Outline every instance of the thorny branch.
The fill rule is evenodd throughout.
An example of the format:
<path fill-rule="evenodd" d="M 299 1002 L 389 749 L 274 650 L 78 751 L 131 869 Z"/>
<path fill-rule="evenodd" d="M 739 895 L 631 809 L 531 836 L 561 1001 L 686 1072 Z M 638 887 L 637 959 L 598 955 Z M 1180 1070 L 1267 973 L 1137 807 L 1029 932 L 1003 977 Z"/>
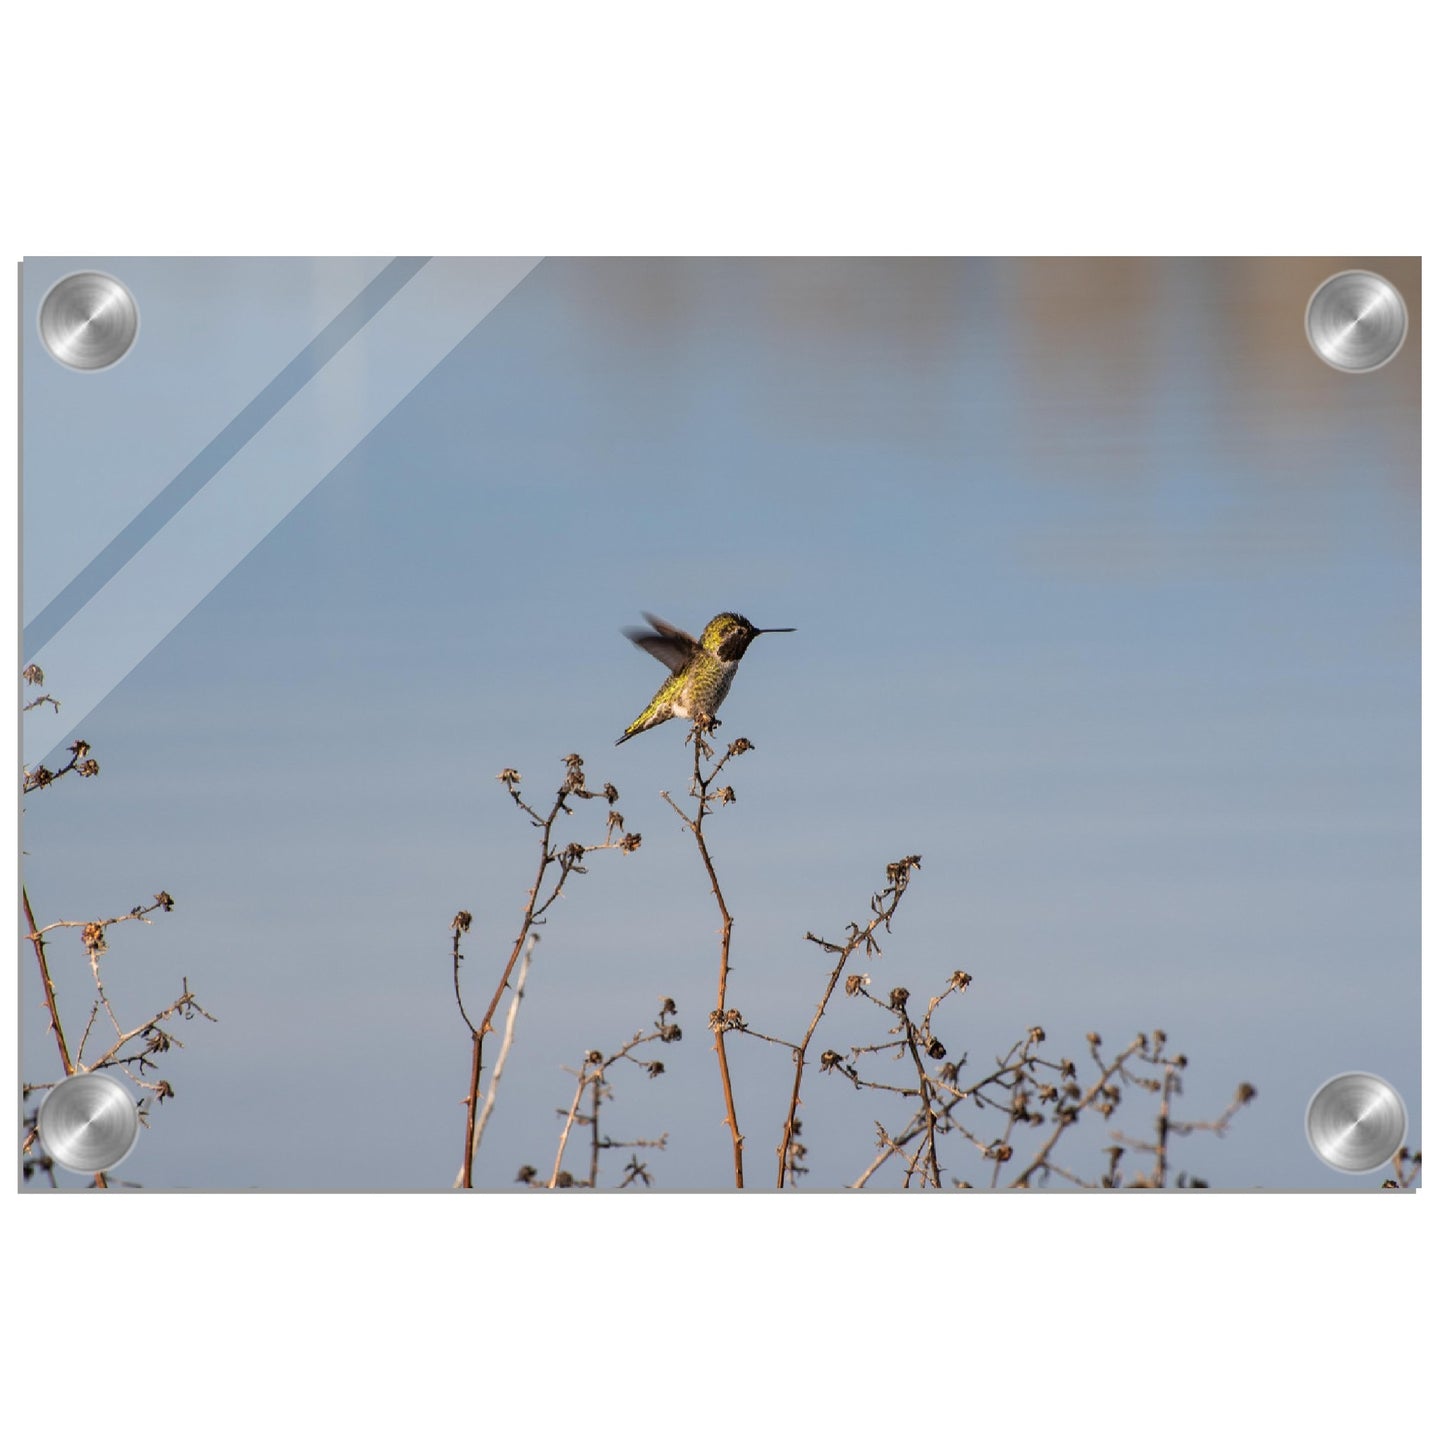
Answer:
<path fill-rule="evenodd" d="M 711 803 L 725 806 L 736 800 L 731 786 L 712 787 L 729 760 L 753 749 L 749 739 L 738 737 L 725 749 L 720 759 L 704 774 L 704 758 L 711 762 L 716 753 L 706 738 L 717 729 L 716 719 L 699 718 L 686 735 L 693 748 L 693 775 L 689 785 L 689 796 L 697 802 L 695 813 L 685 813 L 665 790 L 661 794 L 692 834 L 700 854 L 721 918 L 721 937 L 717 1003 L 708 1021 L 714 1035 L 727 1125 L 731 1134 L 735 1188 L 744 1188 L 743 1151 L 744 1137 L 739 1128 L 724 1035 L 730 1030 L 747 1028 L 738 1010 L 727 1006 L 727 991 L 733 918 L 727 907 L 705 837 L 704 820 L 712 813 Z"/>
<path fill-rule="evenodd" d="M 39 926 L 26 884 L 22 886 L 22 901 L 29 937 L 40 976 L 44 1005 L 64 1076 L 118 1067 L 156 1103 L 174 1094 L 167 1079 L 146 1080 L 145 1073 L 156 1068 L 156 1057 L 183 1042 L 162 1024 L 173 1017 L 215 1019 L 199 1004 L 184 977 L 180 996 L 140 1024 L 127 1030 L 116 1016 L 106 992 L 100 961 L 108 946 L 106 929 L 128 922 L 152 923 L 148 915 L 158 910 L 169 913 L 175 906 L 173 898 L 162 890 L 150 904 L 136 906 L 125 913 L 98 919 L 65 919 Z M 48 934 L 67 928 L 79 928 L 92 976 L 94 999 L 78 1047 L 72 1055 L 62 1017 Z M 52 786 L 68 774 L 92 779 L 101 771 L 86 741 L 77 738 L 69 745 L 70 760 L 55 772 L 41 764 L 23 771 L 22 795 Z M 84 1062 L 91 1032 L 103 1009 L 115 1033 L 115 1042 L 92 1063 Z M 51 1160 L 29 1158 L 39 1137 L 33 1117 L 27 1119 L 28 1130 L 22 1146 L 24 1176 L 40 1169 L 55 1183 Z M 23 681 L 33 688 L 44 686 L 43 669 L 33 664 L 23 669 Z M 60 701 L 45 693 L 25 703 L 25 711 L 48 703 L 59 713 Z M 96 1188 L 108 1188 L 107 1174 L 98 1171 L 93 1177 Z M 52 1086 L 46 1084 L 24 1084 L 25 1096 Z M 141 1120 L 146 1121 L 147 1106 L 141 1105 Z"/>
<path fill-rule="evenodd" d="M 526 898 L 523 922 L 493 995 L 479 1024 L 473 1023 L 463 1003 L 460 982 L 460 936 L 471 928 L 471 914 L 463 910 L 454 917 L 452 953 L 454 985 L 459 1011 L 472 1036 L 472 1048 L 461 1187 L 472 1188 L 475 1152 L 479 1140 L 478 1111 L 485 1036 L 494 1029 L 491 1023 L 529 937 L 545 922 L 545 913 L 559 897 L 569 876 L 588 872 L 582 860 L 591 852 L 615 848 L 629 854 L 641 845 L 641 835 L 625 833 L 622 815 L 609 811 L 604 842 L 585 846 L 579 843 L 554 844 L 553 834 L 560 816 L 573 814 L 567 799 L 589 800 L 600 797 L 614 805 L 620 795 L 610 782 L 595 792 L 586 788 L 582 757 L 572 754 L 563 759 L 565 774 L 549 810 L 544 815 L 525 801 L 520 791 L 521 775 L 511 768 L 497 775 L 516 804 L 541 832 L 538 866 Z M 553 867 L 557 875 L 545 897 L 542 890 Z"/>
<path fill-rule="evenodd" d="M 1252 1085 L 1241 1083 L 1228 1107 L 1213 1121 L 1175 1121 L 1171 1101 L 1178 1095 L 1185 1056 L 1164 1054 L 1165 1034 L 1157 1029 L 1148 1039 L 1141 1033 L 1111 1060 L 1102 1056 L 1098 1034 L 1087 1035 L 1090 1054 L 1099 1076 L 1086 1088 L 1079 1081 L 1077 1067 L 1071 1059 L 1047 1060 L 1037 1050 L 1046 1037 L 1042 1028 L 1034 1027 L 995 1062 L 995 1067 L 968 1086 L 960 1086 L 960 1064 L 942 1062 L 929 1085 L 941 1106 L 933 1112 L 936 1135 L 959 1134 L 990 1167 L 989 1187 L 997 1187 L 1004 1166 L 1014 1158 L 1016 1129 L 1052 1126 L 1033 1157 L 1009 1183 L 1009 1188 L 1027 1188 L 1054 1175 L 1082 1187 L 1123 1188 L 1119 1165 L 1126 1152 L 1150 1155 L 1153 1167 L 1129 1181 L 1131 1187 L 1166 1187 L 1170 1139 L 1198 1131 L 1223 1134 L 1236 1113 L 1256 1095 Z M 1126 1087 L 1160 1095 L 1151 1140 L 1138 1140 L 1113 1130 L 1102 1177 L 1090 1181 L 1054 1159 L 1054 1151 L 1067 1132 L 1092 1112 L 1107 1120 L 1122 1106 Z M 888 1139 L 852 1187 L 862 1188 L 878 1169 L 916 1139 L 926 1152 L 930 1112 L 921 1104 L 910 1121 Z M 961 1113 L 963 1104 L 1003 1118 L 1003 1129 L 991 1136 L 970 1130 Z M 825 1057 L 825 1070 L 845 1075 L 858 1087 L 891 1089 L 889 1085 L 865 1078 L 836 1053 Z M 929 1014 L 952 991 L 962 992 L 971 977 L 955 973 L 950 988 L 931 1003 Z M 855 1060 L 875 1051 L 866 1046 L 852 1051 Z M 1176 1182 L 1198 1186 L 1202 1182 L 1182 1174 Z"/>
<path fill-rule="evenodd" d="M 866 926 L 849 923 L 845 944 L 831 943 L 809 932 L 805 937 L 838 959 L 829 976 L 811 1021 L 800 1043 L 792 1047 L 795 1065 L 794 1078 L 778 1156 L 777 1188 L 782 1188 L 789 1179 L 796 1184 L 796 1173 L 801 1172 L 803 1149 L 796 1139 L 800 1131 L 797 1116 L 807 1051 L 845 967 L 860 947 L 867 958 L 881 954 L 881 947 L 875 936 L 877 930 L 891 931 L 891 920 L 908 885 L 912 871 L 921 867 L 920 855 L 910 855 L 887 867 L 887 886 L 869 900 L 873 918 Z"/>
<path fill-rule="evenodd" d="M 584 1093 L 590 1090 L 592 1095 L 592 1113 L 585 1118 L 592 1130 L 590 1167 L 586 1187 L 596 1188 L 601 1149 L 615 1147 L 638 1147 L 641 1140 L 619 1145 L 599 1134 L 599 1117 L 602 1103 L 612 1095 L 607 1080 L 607 1071 L 623 1059 L 643 1070 L 649 1078 L 659 1077 L 665 1070 L 661 1060 L 642 1061 L 632 1057 L 633 1051 L 650 1042 L 672 1043 L 682 1039 L 681 1027 L 666 1020 L 677 1012 L 675 1002 L 665 997 L 651 1033 L 636 1032 L 630 1041 L 605 1059 L 599 1050 L 589 1050 L 581 1068 L 576 1071 L 577 1085 L 571 1105 L 565 1114 L 551 1175 L 545 1187 L 550 1189 L 561 1187 L 563 1157 L 572 1129 L 577 1122 Z M 643 1170 L 634 1172 L 646 1182 L 650 1182 Z M 569 1175 L 569 1182 L 577 1182 Z"/>

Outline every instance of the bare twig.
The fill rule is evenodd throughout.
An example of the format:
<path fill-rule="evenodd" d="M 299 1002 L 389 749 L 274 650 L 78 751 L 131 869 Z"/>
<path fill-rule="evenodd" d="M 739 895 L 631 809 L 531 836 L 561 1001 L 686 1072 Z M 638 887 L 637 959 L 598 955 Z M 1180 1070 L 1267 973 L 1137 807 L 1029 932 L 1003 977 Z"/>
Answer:
<path fill-rule="evenodd" d="M 874 936 L 880 926 L 886 931 L 891 930 L 891 919 L 908 885 L 911 872 L 921 866 L 920 855 L 911 855 L 887 867 L 887 886 L 869 901 L 874 918 L 863 928 L 850 924 L 847 942 L 841 945 L 830 943 L 810 933 L 805 937 L 837 957 L 837 963 L 827 979 L 823 993 L 801 1043 L 794 1048 L 795 1073 L 778 1154 L 777 1188 L 783 1187 L 795 1158 L 794 1139 L 798 1130 L 797 1117 L 807 1050 L 845 967 L 859 948 L 869 957 L 882 951 Z"/>
<path fill-rule="evenodd" d="M 568 797 L 586 800 L 601 797 L 614 804 L 619 794 L 610 782 L 597 792 L 586 789 L 582 758 L 573 753 L 563 760 L 566 772 L 549 811 L 544 816 L 524 801 L 519 789 L 521 776 L 511 768 L 497 775 L 517 805 L 542 832 L 537 869 L 525 901 L 523 921 L 496 988 L 479 1024 L 473 1025 L 462 1003 L 459 975 L 461 957 L 459 951 L 460 921 L 464 916 L 469 927 L 471 915 L 459 912 L 453 926 L 453 966 L 458 1007 L 473 1036 L 461 1181 L 464 1188 L 472 1188 L 475 1152 L 479 1137 L 477 1121 L 485 1036 L 494 1029 L 492 1021 L 528 938 L 543 921 L 548 908 L 560 897 L 563 885 L 572 873 L 586 873 L 583 860 L 588 853 L 613 848 L 632 853 L 641 843 L 640 835 L 624 833 L 623 818 L 614 811 L 609 814 L 604 842 L 587 846 L 575 842 L 560 846 L 553 845 L 553 831 L 560 816 L 571 814 Z M 548 871 L 555 866 L 559 875 L 549 894 L 539 902 Z"/>
<path fill-rule="evenodd" d="M 694 749 L 693 774 L 688 793 L 698 803 L 694 816 L 684 812 L 665 790 L 662 795 L 690 831 L 698 848 L 721 918 L 721 937 L 717 1003 L 709 1021 L 715 1037 L 714 1050 L 718 1059 L 726 1122 L 731 1135 L 735 1188 L 744 1188 L 743 1149 L 744 1137 L 740 1131 L 726 1049 L 725 1034 L 732 1029 L 746 1027 L 738 1010 L 728 1008 L 727 997 L 733 918 L 727 906 L 705 838 L 704 821 L 711 812 L 711 801 L 724 805 L 735 800 L 730 787 L 713 790 L 712 786 L 729 760 L 753 748 L 746 738 L 735 739 L 704 777 L 703 760 L 715 757 L 706 735 L 715 730 L 715 720 L 701 717 L 686 734 Z"/>
<path fill-rule="evenodd" d="M 98 775 L 100 769 L 98 761 L 88 756 L 90 749 L 89 744 L 83 740 L 78 739 L 70 744 L 71 760 L 58 770 L 52 771 L 42 764 L 24 771 L 22 787 L 22 792 L 26 794 L 51 786 L 62 777 L 71 773 L 88 778 Z M 34 701 L 54 701 L 45 697 Z"/>
<path fill-rule="evenodd" d="M 47 1008 L 50 1018 L 50 1028 L 56 1039 L 62 1065 L 66 1074 L 71 1076 L 75 1071 L 68 1049 L 57 1005 L 53 982 L 47 959 L 42 931 L 38 928 L 28 895 L 28 888 L 22 886 L 23 907 L 30 930 L 29 937 L 32 943 L 40 971 Z"/>

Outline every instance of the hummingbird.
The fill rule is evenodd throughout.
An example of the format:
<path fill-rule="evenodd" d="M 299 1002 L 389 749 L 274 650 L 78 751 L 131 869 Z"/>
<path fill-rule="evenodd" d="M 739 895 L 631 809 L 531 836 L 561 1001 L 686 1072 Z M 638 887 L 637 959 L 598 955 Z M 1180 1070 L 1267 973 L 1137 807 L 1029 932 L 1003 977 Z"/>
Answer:
<path fill-rule="evenodd" d="M 661 686 L 649 704 L 618 740 L 617 744 L 675 717 L 696 721 L 715 718 L 716 711 L 728 694 L 741 658 L 754 638 L 764 632 L 793 632 L 795 628 L 757 628 L 738 613 L 721 612 L 706 625 L 699 640 L 646 611 L 642 613 L 651 627 L 623 629 L 627 637 L 670 669 L 671 676 Z"/>

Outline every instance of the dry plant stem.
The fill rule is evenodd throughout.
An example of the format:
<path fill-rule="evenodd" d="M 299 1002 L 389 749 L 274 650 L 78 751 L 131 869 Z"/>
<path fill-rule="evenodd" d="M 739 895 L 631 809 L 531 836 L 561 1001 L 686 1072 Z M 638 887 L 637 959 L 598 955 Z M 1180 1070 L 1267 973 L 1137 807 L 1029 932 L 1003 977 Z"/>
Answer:
<path fill-rule="evenodd" d="M 53 984 L 48 965 L 42 932 L 38 929 L 27 889 L 22 887 L 23 905 L 30 931 L 29 936 L 34 948 L 42 979 L 47 1009 L 50 1015 L 52 1031 L 56 1039 L 62 1064 L 67 1076 L 75 1073 L 75 1067 L 71 1060 L 58 1011 Z"/>
<path fill-rule="evenodd" d="M 608 815 L 605 842 L 586 846 L 574 842 L 560 848 L 553 846 L 553 830 L 559 816 L 573 813 L 566 800 L 571 796 L 587 800 L 604 796 L 610 804 L 616 801 L 618 791 L 609 783 L 595 792 L 586 789 L 582 759 L 574 754 L 562 760 L 568 770 L 545 817 L 525 802 L 519 790 L 520 776 L 511 768 L 498 775 L 516 804 L 542 833 L 538 867 L 526 900 L 522 925 L 495 991 L 479 1025 L 473 1026 L 461 1003 L 459 982 L 456 1001 L 472 1033 L 472 1052 L 461 1184 L 465 1188 L 472 1188 L 475 1151 L 478 1137 L 477 1118 L 485 1036 L 494 1031 L 492 1021 L 527 941 L 550 907 L 561 895 L 562 887 L 573 872 L 586 873 L 582 860 L 588 853 L 613 848 L 633 852 L 641 843 L 640 835 L 623 833 L 623 817 L 614 811 Z M 470 914 L 458 914 L 453 923 L 454 977 L 459 977 L 459 936 L 470 924 Z M 538 902 L 548 868 L 556 863 L 560 876 L 548 895 Z"/>
<path fill-rule="evenodd" d="M 551 832 L 559 813 L 567 811 L 565 802 L 569 789 L 565 783 L 558 792 L 552 808 L 544 820 L 540 820 L 543 831 L 538 868 L 525 905 L 523 925 L 516 939 L 498 985 L 479 1026 L 474 1029 L 470 1084 L 467 1101 L 466 1139 L 462 1175 L 464 1188 L 472 1188 L 478 1098 L 483 1061 L 483 1042 L 486 1034 L 493 1029 L 491 1022 L 539 912 L 537 900 L 547 869 L 553 859 Z"/>
<path fill-rule="evenodd" d="M 535 932 L 530 936 L 519 967 L 514 994 L 508 1010 L 497 1060 L 489 1079 L 486 1097 L 476 1123 L 473 1141 L 473 1158 L 479 1147 L 487 1124 L 494 1109 L 499 1085 L 514 1041 L 517 1018 L 533 956 L 534 949 L 539 937 Z M 463 1171 L 459 1169 L 453 1187 L 462 1187 Z"/>
<path fill-rule="evenodd" d="M 596 1189 L 599 1172 L 602 1143 L 600 1128 L 600 1117 L 603 1098 L 603 1077 L 599 1073 L 591 1080 L 590 1149 L 590 1157 L 588 1179 L 588 1187 Z"/>
<path fill-rule="evenodd" d="M 598 1123 L 608 1069 L 625 1059 L 638 1063 L 632 1056 L 634 1050 L 644 1044 L 656 1041 L 670 1042 L 681 1037 L 680 1030 L 665 1023 L 668 1011 L 673 1009 L 671 1000 L 667 1000 L 653 1032 L 645 1034 L 639 1031 L 629 1042 L 605 1058 L 596 1050 L 589 1051 L 577 1073 L 577 1088 L 564 1120 L 552 1171 L 545 1188 L 557 1189 L 562 1173 L 562 1161 L 571 1132 L 580 1114 L 581 1102 L 585 1092 L 590 1088 L 592 1092 L 591 1133 L 591 1156 L 588 1185 L 595 1188 L 601 1148 L 616 1146 L 610 1141 L 604 1143 L 599 1131 Z M 640 1146 L 655 1146 L 658 1141 L 635 1141 Z"/>
<path fill-rule="evenodd" d="M 933 1106 L 933 1094 L 929 1076 L 920 1056 L 916 1040 L 916 1031 L 906 1015 L 906 1005 L 899 1003 L 898 1012 L 904 1027 L 907 1046 L 917 1073 L 919 1084 L 920 1110 L 924 1117 L 926 1126 L 926 1153 L 929 1179 L 935 1188 L 941 1187 L 936 1147 L 936 1118 Z"/>
<path fill-rule="evenodd" d="M 703 754 L 707 745 L 702 724 L 695 724 L 691 733 L 694 749 L 694 770 L 692 791 L 697 799 L 696 817 L 687 817 L 667 794 L 662 794 L 688 827 L 694 838 L 709 880 L 722 922 L 717 1001 L 714 1026 L 715 1050 L 718 1059 L 727 1126 L 731 1133 L 735 1188 L 744 1188 L 743 1149 L 744 1138 L 738 1124 L 725 1043 L 725 1027 L 727 982 L 730 969 L 730 947 L 733 919 L 727 907 L 705 839 L 703 824 L 708 812 L 708 789 L 732 753 L 731 748 L 704 779 L 702 768 Z"/>
<path fill-rule="evenodd" d="M 157 1033 L 167 1046 L 173 1043 L 178 1047 L 184 1047 L 182 1040 L 157 1029 L 161 1021 L 181 1011 L 189 1018 L 193 1010 L 214 1023 L 216 1019 L 199 1005 L 189 989 L 188 980 L 183 977 L 183 993 L 164 1009 L 159 1011 L 143 1024 L 127 1031 L 119 1031 L 116 1043 L 89 1066 L 88 1073 L 114 1064 L 121 1067 L 145 1059 L 145 1053 L 127 1058 L 118 1058 L 121 1049 L 135 1038 L 153 1032 Z M 143 1087 L 151 1087 L 138 1080 L 134 1080 Z"/>
<path fill-rule="evenodd" d="M 783 1188 L 788 1175 L 807 1050 L 846 965 L 858 948 L 862 947 L 867 955 L 878 950 L 873 934 L 880 925 L 887 931 L 910 876 L 910 867 L 922 866 L 916 854 L 889 867 L 891 886 L 873 899 L 874 918 L 864 929 L 854 928 L 846 945 L 832 944 L 810 933 L 806 935 L 808 940 L 837 955 L 838 962 L 830 975 L 813 1017 L 800 1044 L 794 1048 L 795 1073 L 778 1156 L 777 1188 Z"/>
<path fill-rule="evenodd" d="M 1170 1127 L 1170 1100 L 1175 1088 L 1175 1071 L 1173 1065 L 1165 1065 L 1160 1107 L 1156 1122 L 1156 1162 L 1153 1177 L 1155 1187 L 1164 1188 L 1167 1176 L 1167 1150 Z"/>
<path fill-rule="evenodd" d="M 547 1186 L 550 1190 L 556 1188 L 561 1168 L 562 1160 L 571 1130 L 576 1120 L 583 1094 L 589 1083 L 594 1081 L 594 1076 L 589 1074 L 585 1064 L 578 1074 L 578 1082 L 572 1103 L 565 1118 L 551 1175 Z"/>

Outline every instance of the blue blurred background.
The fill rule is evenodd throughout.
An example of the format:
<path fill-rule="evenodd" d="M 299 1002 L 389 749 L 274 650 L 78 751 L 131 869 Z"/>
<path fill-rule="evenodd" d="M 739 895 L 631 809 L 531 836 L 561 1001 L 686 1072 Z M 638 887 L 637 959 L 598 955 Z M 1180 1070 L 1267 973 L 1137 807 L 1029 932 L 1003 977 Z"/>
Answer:
<path fill-rule="evenodd" d="M 1349 1068 L 1380 1073 L 1402 1093 L 1420 1144 L 1420 385 L 1418 329 L 1382 371 L 1344 376 L 1309 350 L 1301 318 L 1315 285 L 1351 265 L 1386 274 L 1419 317 L 1419 262 L 1395 257 L 1232 260 L 545 260 L 76 728 L 103 770 L 26 799 L 22 864 L 40 923 L 119 912 L 168 889 L 174 914 L 111 930 L 104 977 L 123 1023 L 171 1000 L 183 974 L 218 1022 L 189 1024 L 161 1071 L 175 1087 L 119 1176 L 157 1189 L 447 1188 L 460 1161 L 470 1041 L 452 996 L 449 921 L 470 909 L 463 984 L 474 1012 L 490 998 L 535 867 L 535 835 L 494 776 L 510 766 L 543 804 L 575 751 L 645 842 L 635 855 L 595 854 L 545 926 L 477 1178 L 507 1190 L 523 1163 L 548 1171 L 581 1054 L 620 1045 L 674 997 L 684 1032 L 657 1080 L 623 1071 L 602 1125 L 616 1139 L 669 1137 L 645 1155 L 657 1189 L 728 1188 L 732 1168 L 707 1020 L 716 988 L 717 914 L 695 851 L 658 791 L 685 792 L 690 755 L 679 723 L 612 747 L 664 675 L 618 633 L 646 608 L 694 632 L 724 608 L 797 633 L 756 643 L 722 712 L 724 739 L 744 733 L 757 748 L 728 767 L 738 798 L 709 828 L 735 924 L 730 1000 L 758 1030 L 793 1039 L 807 1026 L 830 964 L 803 933 L 839 938 L 904 853 L 924 858 L 871 977 L 925 999 L 962 967 L 976 982 L 936 1020 L 966 1080 L 1036 1024 L 1051 1056 L 1084 1057 L 1089 1029 L 1112 1051 L 1156 1026 L 1190 1059 L 1178 1117 L 1213 1118 L 1245 1079 L 1260 1091 L 1224 1137 L 1181 1140 L 1173 1162 L 1221 1188 L 1375 1188 L 1320 1164 L 1304 1140 L 1303 1109 L 1318 1084 Z M 28 623 L 384 266 L 384 261 L 45 259 L 24 264 L 24 317 L 59 276 L 89 266 L 125 279 L 142 309 L 136 350 L 110 372 L 68 373 L 24 332 L 24 617 Z M 875 1122 L 902 1123 L 909 1107 L 809 1069 L 802 1108 L 810 1188 L 841 1188 L 872 1160 Z M 735 1037 L 729 1048 L 751 1186 L 770 1186 L 792 1070 L 785 1051 Z M 22 956 L 22 1077 L 34 1083 L 59 1074 L 32 960 Z M 91 994 L 84 952 L 72 930 L 52 947 L 62 1005 L 77 1035 Z M 812 1051 L 879 1039 L 877 1011 L 837 997 Z M 1110 1125 L 1089 1121 L 1060 1158 L 1096 1176 Z M 564 833 L 593 842 L 606 805 Z M 1115 1122 L 1146 1133 L 1147 1101 Z M 956 1178 L 987 1179 L 958 1153 Z"/>

